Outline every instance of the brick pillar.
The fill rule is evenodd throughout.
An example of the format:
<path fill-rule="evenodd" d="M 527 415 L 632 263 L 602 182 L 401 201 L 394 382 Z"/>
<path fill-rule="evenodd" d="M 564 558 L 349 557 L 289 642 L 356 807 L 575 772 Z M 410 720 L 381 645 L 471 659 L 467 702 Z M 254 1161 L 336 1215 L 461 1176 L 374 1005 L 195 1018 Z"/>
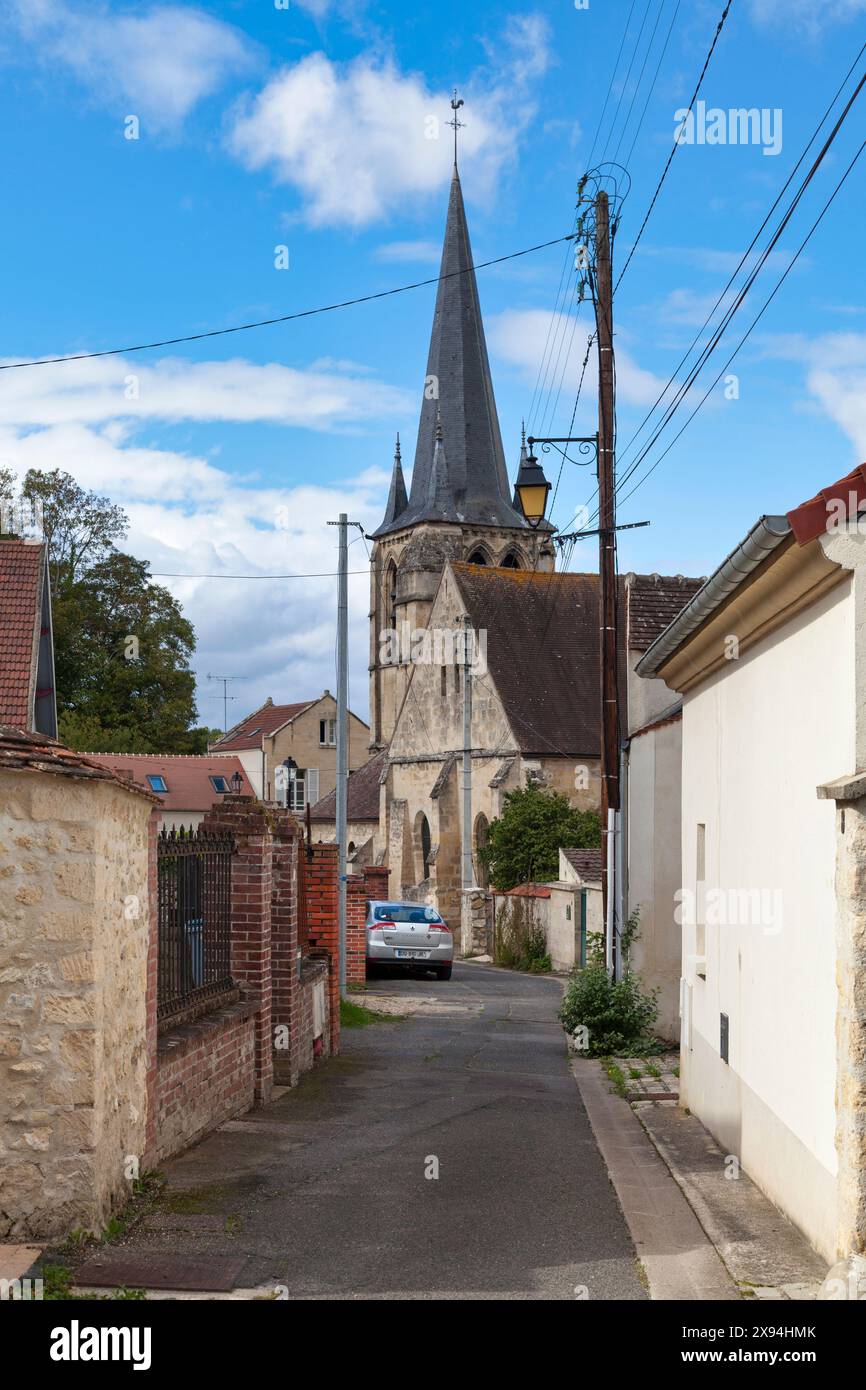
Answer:
<path fill-rule="evenodd" d="M 274 840 L 272 890 L 272 1013 L 275 1077 L 282 1084 L 295 1085 L 299 1075 L 299 1012 L 298 936 L 299 914 L 298 890 L 299 878 L 299 854 L 303 854 L 297 822 L 292 815 L 281 808 L 276 810 L 273 822 Z"/>
<path fill-rule="evenodd" d="M 147 958 L 146 991 L 146 1044 L 147 1066 L 145 1087 L 146 1099 L 146 1122 L 145 1165 L 149 1166 L 149 1158 L 156 1152 L 157 1017 L 158 989 L 158 879 L 157 838 L 161 819 L 159 809 L 154 806 L 148 828 L 148 898 L 149 934 Z"/>
<path fill-rule="evenodd" d="M 339 1050 L 340 1033 L 339 1014 L 339 952 L 338 929 L 338 846 L 334 843 L 317 843 L 312 846 L 312 858 L 307 860 L 306 853 L 302 854 L 305 878 L 306 932 L 310 955 L 326 955 L 329 961 L 329 992 L 331 1043 L 331 1053 L 336 1054 Z"/>
<path fill-rule="evenodd" d="M 228 796 L 207 813 L 202 824 L 207 830 L 231 833 L 236 844 L 232 865 L 231 902 L 231 972 L 244 994 L 255 1006 L 255 1034 L 254 1095 L 259 1104 L 266 1104 L 272 1096 L 273 1081 L 272 980 L 272 912 L 274 837 L 272 830 L 274 812 L 247 796 Z"/>
<path fill-rule="evenodd" d="M 346 974 L 347 984 L 364 983 L 366 974 L 365 967 L 365 929 L 367 900 L 365 879 L 362 874 L 348 876 L 347 881 L 346 947 L 347 951 Z"/>
<path fill-rule="evenodd" d="M 383 865 L 369 865 L 364 868 L 363 873 L 366 887 L 365 891 L 367 900 L 388 900 L 390 893 L 389 887 L 390 869 Z"/>

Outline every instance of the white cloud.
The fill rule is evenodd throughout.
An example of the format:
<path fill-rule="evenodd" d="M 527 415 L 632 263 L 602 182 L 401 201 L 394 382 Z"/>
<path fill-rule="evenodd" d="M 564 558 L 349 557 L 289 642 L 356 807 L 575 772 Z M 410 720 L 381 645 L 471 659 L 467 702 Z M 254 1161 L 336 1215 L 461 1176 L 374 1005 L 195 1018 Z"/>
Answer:
<path fill-rule="evenodd" d="M 813 0 L 751 0 L 750 6 L 753 19 L 760 25 L 767 27 L 783 25 L 786 31 L 800 30 L 812 37 L 818 36 L 831 25 L 848 23 L 866 11 L 866 0 L 823 0 L 818 4 Z"/>
<path fill-rule="evenodd" d="M 374 379 L 359 364 L 324 359 L 303 371 L 242 361 L 191 363 L 166 358 L 149 366 L 126 358 L 98 360 L 0 373 L 0 465 L 17 471 L 60 468 L 123 506 L 131 522 L 127 548 L 157 571 L 178 575 L 324 573 L 322 579 L 158 579 L 177 595 L 198 633 L 197 671 L 237 672 L 246 678 L 235 687 L 237 717 L 269 696 L 286 702 L 334 688 L 335 532 L 325 524 L 343 511 L 372 531 L 381 519 L 390 473 L 388 464 L 327 483 L 317 483 L 329 446 L 322 442 L 304 445 L 302 475 L 315 481 L 267 485 L 257 482 L 252 462 L 248 477 L 239 477 L 200 453 L 142 442 L 143 425 L 153 422 L 269 421 L 319 430 L 343 430 L 415 410 L 415 399 Z M 350 580 L 352 699 L 358 713 L 366 711 L 367 617 L 369 602 L 366 549 L 360 540 L 350 551 L 350 570 L 363 572 Z M 221 720 L 221 704 L 200 701 L 200 717 L 213 725 Z M 140 400 L 125 399 L 125 377 L 139 376 Z"/>
<path fill-rule="evenodd" d="M 317 430 L 335 430 L 405 414 L 415 402 L 407 393 L 372 378 L 366 369 L 351 363 L 325 360 L 301 370 L 274 363 L 261 365 L 242 359 L 196 363 L 167 357 L 150 366 L 131 358 L 115 357 L 3 371 L 0 398 L 0 423 L 24 426 L 134 420 L 268 422 Z"/>
<path fill-rule="evenodd" d="M 104 4 L 88 9 L 58 0 L 11 0 L 19 31 L 44 64 L 67 66 L 100 103 L 114 107 L 123 102 L 121 116 L 134 115 L 153 130 L 173 131 L 199 101 L 216 91 L 230 75 L 247 71 L 253 60 L 253 46 L 239 30 L 192 6 L 158 5 L 132 13 L 113 14 Z"/>
<path fill-rule="evenodd" d="M 803 363 L 806 369 L 806 385 L 812 400 L 852 441 L 858 462 L 866 460 L 866 334 L 848 333 L 831 333 L 811 339 L 802 334 L 778 335 L 763 339 L 767 356 Z"/>
<path fill-rule="evenodd" d="M 487 337 L 493 351 L 501 358 L 522 370 L 526 380 L 533 383 L 547 351 L 551 375 L 557 383 L 563 374 L 562 390 L 573 395 L 580 379 L 587 338 L 591 328 L 588 318 L 581 321 L 570 315 L 554 314 L 547 310 L 510 310 L 486 320 Z M 638 366 L 628 351 L 618 342 L 616 357 L 618 399 L 624 403 L 645 406 L 654 402 L 665 384 L 664 380 Z M 590 351 L 581 395 L 584 401 L 594 403 L 597 393 L 597 367 L 595 351 Z M 568 359 L 563 373 L 567 353 Z"/>
<path fill-rule="evenodd" d="M 380 261 L 406 263 L 418 262 L 438 264 L 441 258 L 442 250 L 441 245 L 431 241 L 417 240 L 409 240 L 383 244 L 375 251 L 375 259 Z"/>
<path fill-rule="evenodd" d="M 239 108 L 229 138 L 229 149 L 251 170 L 269 169 L 278 182 L 293 186 L 301 198 L 304 218 L 310 225 L 365 226 L 438 189 L 449 176 L 453 159 L 452 132 L 446 124 L 451 92 L 431 90 L 420 73 L 403 73 L 392 59 L 365 54 L 349 64 L 338 65 L 323 53 L 314 53 L 278 73 L 257 96 Z M 538 16 L 522 16 L 509 20 L 492 66 L 477 78 L 467 92 L 467 106 L 461 110 L 460 165 L 469 171 L 474 195 L 490 196 L 504 169 L 513 162 L 520 134 L 534 114 L 536 85 L 550 62 L 547 23 Z"/>

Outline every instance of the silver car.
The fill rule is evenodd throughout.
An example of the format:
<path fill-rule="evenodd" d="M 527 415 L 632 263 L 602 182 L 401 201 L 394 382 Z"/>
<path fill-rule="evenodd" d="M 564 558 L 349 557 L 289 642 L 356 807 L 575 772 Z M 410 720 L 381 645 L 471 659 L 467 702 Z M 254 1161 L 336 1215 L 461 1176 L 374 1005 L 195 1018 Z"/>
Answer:
<path fill-rule="evenodd" d="M 438 912 L 426 904 L 371 901 L 368 905 L 366 924 L 366 961 L 368 973 L 377 966 L 400 967 L 417 967 L 434 971 L 439 979 L 449 979 L 452 973 L 453 957 L 453 935 Z"/>

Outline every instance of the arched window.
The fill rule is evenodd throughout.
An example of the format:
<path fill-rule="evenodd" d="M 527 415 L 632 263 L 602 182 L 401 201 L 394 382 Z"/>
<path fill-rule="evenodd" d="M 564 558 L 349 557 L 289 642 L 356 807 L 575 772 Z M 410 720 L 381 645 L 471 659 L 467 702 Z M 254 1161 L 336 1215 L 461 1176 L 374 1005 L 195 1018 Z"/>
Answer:
<path fill-rule="evenodd" d="M 387 610 L 387 626 L 394 633 L 397 629 L 397 567 L 392 559 L 387 566 L 385 591 Z"/>
<path fill-rule="evenodd" d="M 486 892 L 489 886 L 489 867 L 482 857 L 480 851 L 485 848 L 488 842 L 489 823 L 486 817 L 482 812 L 476 816 L 473 833 L 476 883 Z"/>
<path fill-rule="evenodd" d="M 469 557 L 468 563 L 478 565 L 488 565 L 488 559 L 486 553 L 481 549 L 475 549 Z"/>
<path fill-rule="evenodd" d="M 522 569 L 523 567 L 520 557 L 513 551 L 509 551 L 501 562 L 501 567 L 516 569 Z"/>
<path fill-rule="evenodd" d="M 416 883 L 425 882 L 430 876 L 431 833 L 428 819 L 423 811 L 419 811 L 415 819 L 413 838 Z"/>

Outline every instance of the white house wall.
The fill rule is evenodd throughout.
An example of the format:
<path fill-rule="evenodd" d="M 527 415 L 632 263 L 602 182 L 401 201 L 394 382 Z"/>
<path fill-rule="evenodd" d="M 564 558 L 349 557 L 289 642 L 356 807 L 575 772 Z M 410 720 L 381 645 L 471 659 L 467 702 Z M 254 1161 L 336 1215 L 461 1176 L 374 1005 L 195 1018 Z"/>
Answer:
<path fill-rule="evenodd" d="M 706 980 L 699 979 L 694 962 L 696 926 L 683 924 L 684 976 L 690 991 L 689 1024 L 683 1035 L 682 1099 L 763 1189 L 793 1219 L 829 1260 L 834 1254 L 836 1152 L 834 1147 L 836 1052 L 835 913 L 835 806 L 816 797 L 816 785 L 855 763 L 854 621 L 851 585 L 845 583 L 685 696 L 683 724 L 682 846 L 684 887 L 696 892 L 697 825 L 705 825 L 706 885 L 724 890 L 728 915 L 742 890 L 766 890 L 763 925 L 706 925 Z M 720 1059 L 720 1015 L 723 1011 L 730 1019 L 729 1066 Z"/>

